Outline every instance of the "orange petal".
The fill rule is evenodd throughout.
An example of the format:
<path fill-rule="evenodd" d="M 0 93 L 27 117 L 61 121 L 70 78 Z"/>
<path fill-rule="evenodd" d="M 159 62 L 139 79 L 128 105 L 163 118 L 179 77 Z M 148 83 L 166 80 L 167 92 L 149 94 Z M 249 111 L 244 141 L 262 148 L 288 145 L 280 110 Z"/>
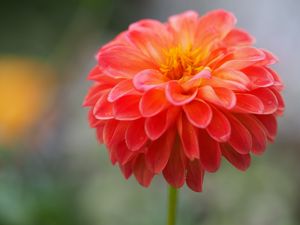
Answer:
<path fill-rule="evenodd" d="M 252 86 L 252 88 L 264 87 L 268 87 L 273 85 L 274 84 L 274 80 L 272 75 L 268 70 L 263 67 L 253 66 L 252 66 L 243 70 L 243 72 L 247 75 L 251 82 Z"/>
<path fill-rule="evenodd" d="M 219 87 L 213 88 L 209 86 L 204 86 L 200 88 L 199 89 L 197 98 L 202 99 L 206 101 L 208 101 L 216 105 L 222 106 L 223 107 L 229 109 L 233 108 L 236 103 L 236 97 L 233 91 L 229 90 L 231 89 L 223 88 Z"/>
<path fill-rule="evenodd" d="M 212 117 L 212 111 L 209 105 L 203 101 L 201 100 L 195 100 L 183 106 L 183 108 L 188 119 L 190 123 L 199 128 L 204 128 L 208 126 L 211 121 Z"/>
<path fill-rule="evenodd" d="M 252 91 L 250 93 L 258 97 L 262 102 L 264 106 L 264 110 L 263 113 L 266 114 L 271 114 L 277 111 L 278 107 L 278 101 L 275 95 L 270 89 L 266 88 L 260 88 Z"/>
<path fill-rule="evenodd" d="M 126 131 L 125 136 L 125 140 L 128 147 L 131 151 L 136 151 L 143 147 L 146 142 L 147 142 L 148 138 L 145 132 L 144 125 L 144 119 L 141 119 L 131 122 Z"/>
<path fill-rule="evenodd" d="M 129 96 L 124 96 L 120 98 L 113 103 L 113 109 L 114 117 L 119 120 L 134 120 L 140 118 L 141 116 L 139 109 L 139 106 L 140 96 L 134 95 L 127 95 Z"/>
<path fill-rule="evenodd" d="M 230 123 L 225 115 L 218 110 L 214 108 L 212 108 L 213 110 L 213 116 L 211 122 L 207 128 L 207 131 L 210 136 L 214 139 L 219 142 L 225 142 L 229 140 L 231 132 L 231 128 Z"/>
<path fill-rule="evenodd" d="M 191 160 L 196 159 L 194 158 L 199 158 L 199 153 L 198 134 L 198 129 L 193 126 L 188 120 L 185 115 L 182 115 L 178 121 L 177 125 L 178 127 L 178 132 L 183 148 L 185 155 Z"/>
<path fill-rule="evenodd" d="M 166 100 L 164 91 L 159 89 L 152 89 L 148 91 L 147 91 L 142 97 L 139 104 L 139 108 L 141 113 L 144 117 L 151 117 L 158 114 L 168 106 L 168 102 Z"/>
<path fill-rule="evenodd" d="M 134 88 L 131 80 L 125 80 L 121 81 L 111 89 L 108 95 L 108 99 L 106 99 L 110 102 L 113 102 L 122 97 L 128 95 L 133 95 L 138 93 Z"/>
<path fill-rule="evenodd" d="M 233 111 L 243 113 L 250 113 L 259 114 L 263 113 L 264 109 L 264 105 L 260 98 L 259 98 L 254 95 L 241 93 L 237 93 L 236 96 L 236 104 L 234 108 L 233 107 Z"/>
<path fill-rule="evenodd" d="M 163 75 L 157 70 L 149 69 L 145 69 L 147 70 L 144 70 L 135 75 L 133 79 L 133 83 L 136 89 L 142 91 L 147 91 L 155 87 L 161 87 L 163 86 L 165 81 L 163 80 L 165 79 Z"/>
<path fill-rule="evenodd" d="M 225 45 L 229 47 L 234 46 L 245 46 L 253 44 L 255 41 L 254 37 L 253 37 L 245 31 L 241 29 L 234 28 L 229 32 L 223 40 L 223 42 Z"/>
<path fill-rule="evenodd" d="M 110 119 L 114 118 L 113 110 L 113 106 L 112 103 L 108 102 L 107 99 L 107 94 L 103 94 L 99 99 L 95 105 L 93 111 L 93 113 L 97 119 L 102 120 Z"/>
<path fill-rule="evenodd" d="M 166 166 L 170 156 L 170 154 L 172 150 L 174 145 L 175 135 L 176 134 L 174 129 L 170 130 L 160 138 L 152 143 L 146 153 L 146 161 L 149 168 L 155 173 L 160 173 Z M 158 150 L 161 149 L 161 151 Z"/>
<path fill-rule="evenodd" d="M 167 100 L 172 104 L 177 106 L 186 104 L 190 102 L 196 97 L 198 89 L 191 90 L 190 92 L 185 92 L 178 82 L 174 80 L 172 80 L 167 83 L 165 91 Z"/>

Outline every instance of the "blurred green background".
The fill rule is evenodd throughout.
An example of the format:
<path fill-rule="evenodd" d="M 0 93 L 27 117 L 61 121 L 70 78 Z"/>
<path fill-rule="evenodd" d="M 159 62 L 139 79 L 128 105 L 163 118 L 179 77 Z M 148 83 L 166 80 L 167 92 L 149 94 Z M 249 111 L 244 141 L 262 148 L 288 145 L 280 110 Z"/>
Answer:
<path fill-rule="evenodd" d="M 94 56 L 100 46 L 127 28 L 128 24 L 146 17 L 164 20 L 171 15 L 191 8 L 202 14 L 211 9 L 224 8 L 233 12 L 239 20 L 238 26 L 245 28 L 257 38 L 257 46 L 267 48 L 279 56 L 281 62 L 276 66 L 286 85 L 285 96 L 287 108 L 284 118 L 280 118 L 280 132 L 275 144 L 269 146 L 265 156 L 254 159 L 249 171 L 242 173 L 236 170 L 223 161 L 221 170 L 214 174 L 206 174 L 203 193 L 194 193 L 186 188 L 181 189 L 178 225 L 300 225 L 300 165 L 299 161 L 300 139 L 299 77 L 300 69 L 299 58 L 300 46 L 299 42 L 300 2 L 296 0 L 278 1 L 265 0 L 243 1 L 213 1 L 151 0 L 93 0 L 45 1 L 33 0 L 25 1 L 13 0 L 1 2 L 0 13 L 0 225 L 154 225 L 161 225 L 165 224 L 166 204 L 166 185 L 161 177 L 155 178 L 152 186 L 147 189 L 141 188 L 133 178 L 126 182 L 118 169 L 110 164 L 104 147 L 97 144 L 94 131 L 89 128 L 86 117 L 87 110 L 82 108 L 81 104 L 89 84 L 85 79 L 89 70 L 95 63 Z"/>

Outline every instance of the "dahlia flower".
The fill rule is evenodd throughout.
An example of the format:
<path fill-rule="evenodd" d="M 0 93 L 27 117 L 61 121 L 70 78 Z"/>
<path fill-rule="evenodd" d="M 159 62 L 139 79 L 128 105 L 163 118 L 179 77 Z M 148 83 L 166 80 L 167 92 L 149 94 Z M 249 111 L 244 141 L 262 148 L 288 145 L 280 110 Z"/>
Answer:
<path fill-rule="evenodd" d="M 278 60 L 271 52 L 253 46 L 254 38 L 245 31 L 235 27 L 236 19 L 232 13 L 222 10 L 214 10 L 200 17 L 193 11 L 188 11 L 178 15 L 171 16 L 166 24 L 155 20 L 147 19 L 131 24 L 128 29 L 100 49 L 96 57 L 97 64 L 88 75 L 88 79 L 94 82 L 85 99 L 84 106 L 89 107 L 89 120 L 91 127 L 95 128 L 99 142 L 106 145 L 111 162 L 118 164 L 126 179 L 133 174 L 141 185 L 148 187 L 155 175 L 162 174 L 167 182 L 176 189 L 186 184 L 194 191 L 202 191 L 202 185 L 205 172 L 216 172 L 220 166 L 222 156 L 238 169 L 244 171 L 250 166 L 251 154 L 260 155 L 265 151 L 268 141 L 274 141 L 277 129 L 276 117 L 283 113 L 284 103 L 280 93 L 283 87 L 280 77 L 270 66 Z"/>

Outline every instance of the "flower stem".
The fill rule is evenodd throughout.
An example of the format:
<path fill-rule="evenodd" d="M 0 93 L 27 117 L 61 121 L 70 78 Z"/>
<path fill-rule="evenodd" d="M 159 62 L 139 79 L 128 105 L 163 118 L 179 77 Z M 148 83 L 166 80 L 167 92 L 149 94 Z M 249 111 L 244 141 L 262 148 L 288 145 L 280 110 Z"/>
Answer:
<path fill-rule="evenodd" d="M 168 207 L 168 216 L 167 225 L 175 225 L 176 221 L 176 217 L 177 201 L 177 195 L 178 197 L 177 189 L 176 189 L 171 186 L 169 186 Z"/>

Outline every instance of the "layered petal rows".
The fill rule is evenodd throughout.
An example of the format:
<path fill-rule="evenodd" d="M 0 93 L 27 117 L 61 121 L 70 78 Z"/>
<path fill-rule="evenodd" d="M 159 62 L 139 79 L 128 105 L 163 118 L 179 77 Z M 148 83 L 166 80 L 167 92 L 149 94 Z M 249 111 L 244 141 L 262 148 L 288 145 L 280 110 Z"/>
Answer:
<path fill-rule="evenodd" d="M 260 155 L 264 152 L 268 141 L 274 141 L 277 129 L 276 117 L 283 114 L 284 102 L 281 96 L 283 85 L 279 76 L 270 66 L 278 61 L 271 52 L 251 46 L 255 40 L 244 30 L 235 28 L 236 18 L 230 13 L 223 10 L 214 10 L 200 17 L 192 10 L 170 17 L 167 23 L 149 19 L 140 21 L 130 25 L 128 29 L 100 49 L 96 57 L 98 62 L 87 78 L 94 82 L 84 101 L 84 106 L 89 107 L 89 120 L 91 127 L 96 128 L 98 140 L 106 145 L 112 164 L 118 164 L 125 177 L 128 178 L 133 174 L 141 185 L 148 187 L 155 175 L 162 173 L 167 182 L 178 189 L 185 183 L 194 191 L 201 191 L 205 172 L 216 172 L 220 167 L 222 156 L 238 169 L 244 171 L 250 166 L 251 154 Z"/>

